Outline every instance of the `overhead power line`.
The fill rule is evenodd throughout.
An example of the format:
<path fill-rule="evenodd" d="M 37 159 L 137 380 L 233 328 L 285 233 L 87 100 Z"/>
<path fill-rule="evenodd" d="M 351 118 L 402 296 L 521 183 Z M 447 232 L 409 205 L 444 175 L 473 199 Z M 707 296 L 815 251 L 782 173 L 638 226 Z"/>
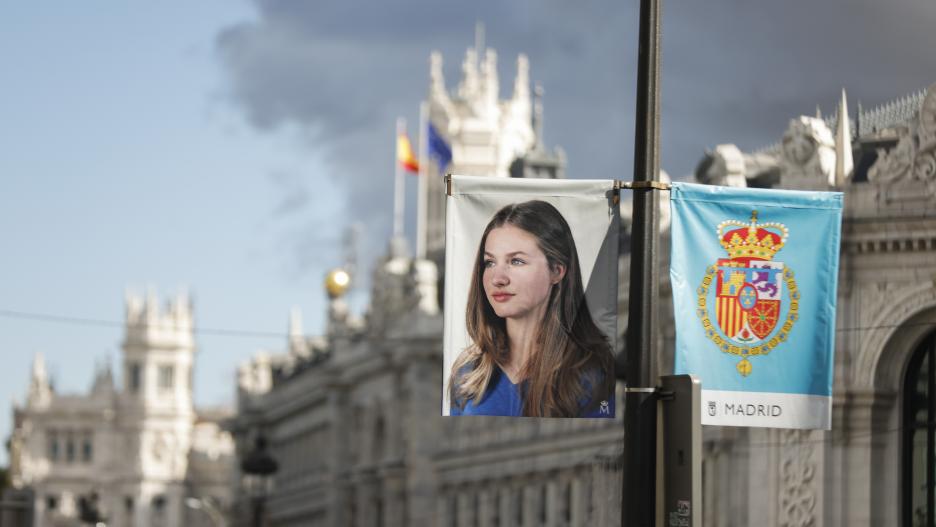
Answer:
<path fill-rule="evenodd" d="M 28 320 L 51 323 L 56 323 L 86 326 L 117 328 L 125 327 L 125 322 L 109 320 L 41 313 L 35 313 L 4 309 L 0 309 L 0 317 L 15 319 Z M 193 327 L 193 333 L 197 335 L 261 338 L 273 338 L 285 339 L 289 336 L 284 332 L 277 332 L 257 330 L 248 330 L 213 328 L 205 328 Z M 154 328 L 170 327 L 163 325 L 153 325 Z M 136 327 L 149 327 L 144 324 Z"/>
<path fill-rule="evenodd" d="M 43 313 L 27 312 L 0 308 L 0 317 L 54 323 L 101 327 L 122 328 L 127 324 L 123 321 L 119 321 Z M 204 328 L 194 327 L 193 332 L 198 335 L 221 336 L 260 338 L 288 338 L 288 334 L 284 332 L 279 332 L 259 330 L 248 330 L 217 328 Z M 836 328 L 836 332 L 840 333 L 875 330 L 880 329 L 893 329 L 901 327 L 924 327 L 929 326 L 936 327 L 936 321 L 918 322 L 869 326 Z M 159 324 L 152 327 L 164 327 Z"/>

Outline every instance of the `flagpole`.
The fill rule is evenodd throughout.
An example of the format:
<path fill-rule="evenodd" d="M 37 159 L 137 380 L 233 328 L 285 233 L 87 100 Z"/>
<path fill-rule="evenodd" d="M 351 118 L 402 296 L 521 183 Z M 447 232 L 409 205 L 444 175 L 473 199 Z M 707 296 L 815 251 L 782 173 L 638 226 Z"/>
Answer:
<path fill-rule="evenodd" d="M 626 345 L 626 369 L 624 460 L 621 525 L 628 527 L 652 527 L 656 522 L 656 433 L 657 429 L 656 358 L 658 275 L 658 190 L 651 184 L 659 179 L 661 16 L 661 0 L 640 0 L 635 132 L 633 213 L 628 321 Z"/>
<path fill-rule="evenodd" d="M 395 179 L 393 238 L 403 238 L 403 227 L 405 199 L 403 172 L 398 154 L 399 143 L 400 137 L 406 134 L 406 123 L 404 118 L 401 117 L 396 120 L 396 135 L 394 139 L 394 157 Z"/>
<path fill-rule="evenodd" d="M 429 163 L 428 158 L 428 136 L 427 132 L 428 114 L 428 106 L 425 101 L 420 103 L 419 126 L 418 170 L 417 217 L 416 254 L 418 259 L 425 259 L 426 255 L 427 225 L 426 226 L 428 189 L 427 188 Z"/>

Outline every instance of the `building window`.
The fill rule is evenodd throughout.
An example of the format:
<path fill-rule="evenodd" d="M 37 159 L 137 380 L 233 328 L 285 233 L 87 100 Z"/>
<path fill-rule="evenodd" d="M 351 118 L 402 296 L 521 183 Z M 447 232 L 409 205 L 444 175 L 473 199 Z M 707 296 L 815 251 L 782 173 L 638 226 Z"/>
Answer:
<path fill-rule="evenodd" d="M 75 444 L 74 437 L 69 433 L 66 438 L 65 455 L 65 461 L 69 463 L 73 462 L 75 459 Z"/>
<path fill-rule="evenodd" d="M 141 368 L 140 364 L 134 362 L 130 364 L 128 373 L 129 381 L 129 388 L 132 393 L 138 393 L 141 387 Z"/>
<path fill-rule="evenodd" d="M 936 330 L 927 335 L 913 353 L 906 369 L 903 390 L 903 493 L 903 526 L 936 525 L 936 363 Z"/>
<path fill-rule="evenodd" d="M 160 522 L 164 519 L 165 511 L 166 513 L 167 499 L 162 495 L 158 495 L 152 498 L 152 513 L 154 521 Z"/>
<path fill-rule="evenodd" d="M 53 495 L 48 495 L 45 500 L 46 510 L 53 511 L 57 510 L 58 506 L 58 500 L 57 496 Z"/>
<path fill-rule="evenodd" d="M 515 489 L 515 494 L 516 498 L 513 505 L 514 509 L 514 513 L 515 521 L 516 525 L 523 525 L 524 515 L 524 491 L 523 487 Z"/>
<path fill-rule="evenodd" d="M 547 488 L 544 484 L 538 487 L 538 496 L 539 520 L 541 525 L 546 525 L 547 519 Z"/>
<path fill-rule="evenodd" d="M 158 387 L 161 389 L 172 389 L 174 384 L 174 370 L 172 365 L 164 365 L 159 367 L 158 372 Z"/>
<path fill-rule="evenodd" d="M 54 431 L 50 431 L 48 434 L 48 453 L 49 459 L 53 462 L 57 462 L 59 459 L 59 439 L 58 434 Z"/>
<path fill-rule="evenodd" d="M 383 527 L 384 523 L 384 503 L 381 497 L 378 496 L 375 500 L 374 506 L 375 516 L 375 521 L 376 527 Z"/>
<path fill-rule="evenodd" d="M 371 463 L 378 463 L 383 460 L 386 437 L 385 423 L 382 417 L 378 416 L 375 421 L 373 437 Z"/>
<path fill-rule="evenodd" d="M 90 434 L 86 434 L 83 440 L 82 445 L 82 462 L 89 463 L 93 461 L 93 438 Z"/>

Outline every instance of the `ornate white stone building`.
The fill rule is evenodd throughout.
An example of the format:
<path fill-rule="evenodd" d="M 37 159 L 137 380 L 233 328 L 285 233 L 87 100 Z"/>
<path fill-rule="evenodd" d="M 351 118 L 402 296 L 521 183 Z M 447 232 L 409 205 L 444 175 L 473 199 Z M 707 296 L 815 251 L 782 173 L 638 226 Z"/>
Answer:
<path fill-rule="evenodd" d="M 936 464 L 936 387 L 934 371 L 936 356 L 936 83 L 924 91 L 866 112 L 859 107 L 854 126 L 849 123 L 844 91 L 837 114 L 828 120 L 804 116 L 792 120 L 780 144 L 748 155 L 732 145 L 720 145 L 702 160 L 695 175 L 700 182 L 727 185 L 844 191 L 845 200 L 838 297 L 833 423 L 831 432 L 716 428 L 706 430 L 705 513 L 708 525 L 845 526 L 904 526 L 933 525 Z"/>
<path fill-rule="evenodd" d="M 451 144 L 452 164 L 443 168 L 431 162 L 423 190 L 429 219 L 421 233 L 427 250 L 426 259 L 407 256 L 402 240 L 392 240 L 388 255 L 375 269 L 370 308 L 364 321 L 349 317 L 340 294 L 333 286 L 327 336 L 315 339 L 301 339 L 300 322 L 294 315 L 288 352 L 280 355 L 261 354 L 240 369 L 238 416 L 230 422 L 242 457 L 252 450 L 257 434 L 263 434 L 280 466 L 267 507 L 270 526 L 605 525 L 617 522 L 620 498 L 620 472 L 617 464 L 622 442 L 622 423 L 618 420 L 445 419 L 439 415 L 442 374 L 442 321 L 437 302 L 437 265 L 444 245 L 441 172 L 523 177 L 562 177 L 562 151 L 548 152 L 540 141 L 542 114 L 538 99 L 531 102 L 526 57 L 517 59 L 517 76 L 510 99 L 499 100 L 494 50 L 487 50 L 479 67 L 477 49 L 469 49 L 463 64 L 463 79 L 453 94 L 446 91 L 442 80 L 440 55 L 432 54 L 428 117 Z M 249 518 L 248 500 L 239 500 L 244 506 L 239 517 Z"/>
<path fill-rule="evenodd" d="M 421 161 L 417 255 L 432 260 L 441 268 L 444 245 L 444 192 L 442 175 L 446 173 L 508 177 L 564 178 L 564 154 L 561 149 L 549 153 L 542 143 L 542 120 L 541 88 L 536 89 L 535 97 L 531 98 L 528 58 L 522 54 L 516 58 L 516 74 L 509 99 L 499 100 L 500 86 L 497 70 L 497 55 L 495 50 L 484 47 L 479 36 L 476 47 L 467 49 L 461 68 L 463 77 L 454 92 L 447 91 L 442 70 L 443 62 L 441 53 L 431 53 L 428 99 L 422 106 L 423 121 L 431 123 L 451 148 L 452 159 L 449 165 L 441 167 L 427 158 L 428 142 L 425 125 L 421 127 Z"/>
<path fill-rule="evenodd" d="M 520 58 L 512 98 L 498 102 L 492 51 L 477 70 L 478 50 L 468 50 L 459 89 L 449 94 L 442 81 L 440 56 L 432 55 L 429 98 L 424 113 L 453 146 L 451 167 L 432 166 L 423 193 L 422 253 L 411 259 L 395 243 L 375 272 L 373 299 L 365 321 L 351 320 L 339 294 L 332 299 L 327 336 L 317 339 L 291 338 L 288 354 L 259 357 L 241 369 L 238 416 L 230 422 L 242 456 L 259 433 L 270 440 L 272 455 L 282 463 L 269 504 L 270 525 L 398 526 L 409 525 L 469 526 L 618 525 L 620 520 L 620 457 L 623 432 L 620 422 L 494 418 L 442 418 L 438 416 L 442 358 L 435 271 L 443 246 L 441 172 L 522 176 L 531 174 L 519 169 L 537 147 L 536 112 L 530 109 L 526 59 Z M 792 120 L 778 145 L 747 154 L 734 145 L 719 145 L 701 161 L 695 175 L 698 182 L 720 185 L 844 191 L 845 203 L 839 286 L 833 428 L 828 433 L 711 427 L 705 430 L 704 505 L 705 526 L 912 526 L 933 524 L 936 460 L 936 194 L 936 84 L 923 92 L 869 111 L 859 109 L 852 125 L 843 96 L 838 113 L 830 119 L 799 117 Z M 674 333 L 669 283 L 663 272 L 660 294 L 662 356 L 657 360 L 660 373 L 672 371 Z M 621 265 L 620 328 L 626 328 L 628 261 L 625 207 Z M 661 266 L 667 265 L 667 232 L 661 239 Z M 561 154 L 550 157 L 561 170 Z"/>
<path fill-rule="evenodd" d="M 195 351 L 191 305 L 187 295 L 179 295 L 162 311 L 153 293 L 144 298 L 127 294 L 125 335 L 122 348 L 122 386 L 116 386 L 109 366 L 98 368 L 90 393 L 79 395 L 57 394 L 50 384 L 42 354 L 35 357 L 26 404 L 14 408 L 14 426 L 10 441 L 10 471 L 13 487 L 30 489 L 34 497 L 34 514 L 36 527 L 79 525 L 82 510 L 97 509 L 111 525 L 141 527 L 212 526 L 211 515 L 230 506 L 233 457 L 233 438 L 218 425 L 230 414 L 217 410 L 195 411 L 191 397 Z"/>

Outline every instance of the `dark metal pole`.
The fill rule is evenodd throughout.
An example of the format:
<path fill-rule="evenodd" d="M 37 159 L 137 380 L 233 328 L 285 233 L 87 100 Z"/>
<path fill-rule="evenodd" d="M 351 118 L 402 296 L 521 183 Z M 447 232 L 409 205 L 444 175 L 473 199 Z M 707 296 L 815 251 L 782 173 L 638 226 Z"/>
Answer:
<path fill-rule="evenodd" d="M 658 283 L 657 256 L 658 232 L 658 190 L 643 187 L 633 190 L 633 212 L 628 323 L 626 349 L 626 378 L 624 460 L 624 471 L 621 526 L 630 527 L 652 527 L 655 521 L 656 399 L 652 389 L 655 384 L 655 367 Z M 640 0 L 634 167 L 633 182 L 657 181 L 659 172 L 660 54 L 661 0 Z"/>
<path fill-rule="evenodd" d="M 253 527 L 263 527 L 264 505 L 264 497 L 253 497 Z"/>

